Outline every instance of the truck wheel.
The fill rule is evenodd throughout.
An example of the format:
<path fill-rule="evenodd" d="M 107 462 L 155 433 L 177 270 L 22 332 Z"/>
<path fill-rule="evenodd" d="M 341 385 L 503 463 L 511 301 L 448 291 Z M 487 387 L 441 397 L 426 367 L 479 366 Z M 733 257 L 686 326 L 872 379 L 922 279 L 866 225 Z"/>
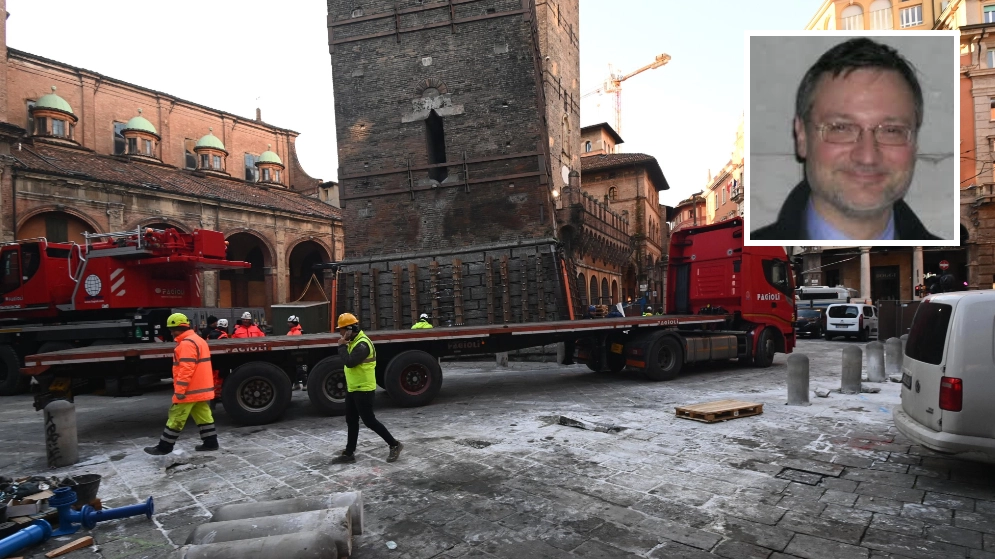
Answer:
<path fill-rule="evenodd" d="M 313 405 L 321 412 L 327 415 L 340 415 L 345 413 L 345 400 L 347 389 L 343 362 L 338 356 L 322 358 L 309 372 L 307 386 L 308 396 Z"/>
<path fill-rule="evenodd" d="M 431 402 L 441 389 L 442 379 L 442 371 L 436 358 L 426 352 L 418 350 L 410 350 L 401 353 L 390 360 L 384 374 L 385 388 L 389 395 L 402 407 L 416 407 L 426 405 Z"/>
<path fill-rule="evenodd" d="M 237 423 L 243 425 L 261 425 L 274 422 L 283 414 L 289 405 L 292 397 L 290 379 L 284 371 L 272 363 L 258 361 L 244 364 L 235 369 L 224 381 L 222 391 L 222 400 L 226 413 Z"/>
<path fill-rule="evenodd" d="M 768 327 L 763 330 L 757 340 L 757 348 L 753 358 L 755 366 L 763 368 L 770 367 L 773 362 L 777 344 L 773 328 Z"/>
<path fill-rule="evenodd" d="M 587 367 L 593 372 L 601 372 L 601 350 L 599 342 L 597 338 L 584 338 L 575 342 L 575 360 L 583 359 Z M 586 357 L 581 358 L 582 355 L 586 355 Z"/>
<path fill-rule="evenodd" d="M 649 355 L 647 357 L 647 366 L 643 372 L 648 379 L 655 381 L 666 381 L 676 379 L 683 365 L 683 349 L 679 341 L 670 335 L 665 335 L 658 338 L 650 347 Z"/>
<path fill-rule="evenodd" d="M 24 391 L 27 387 L 30 380 L 28 376 L 20 374 L 20 361 L 13 349 L 7 345 L 0 345 L 0 396 L 16 395 Z"/>

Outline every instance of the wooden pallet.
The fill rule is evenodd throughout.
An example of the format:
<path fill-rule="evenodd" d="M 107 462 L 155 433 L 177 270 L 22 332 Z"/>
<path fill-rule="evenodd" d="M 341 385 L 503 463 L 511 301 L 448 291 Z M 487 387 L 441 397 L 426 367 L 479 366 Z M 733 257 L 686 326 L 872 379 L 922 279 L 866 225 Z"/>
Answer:
<path fill-rule="evenodd" d="M 758 415 L 763 413 L 763 404 L 747 402 L 736 400 L 720 400 L 675 408 L 677 417 L 710 423 L 743 417 Z"/>

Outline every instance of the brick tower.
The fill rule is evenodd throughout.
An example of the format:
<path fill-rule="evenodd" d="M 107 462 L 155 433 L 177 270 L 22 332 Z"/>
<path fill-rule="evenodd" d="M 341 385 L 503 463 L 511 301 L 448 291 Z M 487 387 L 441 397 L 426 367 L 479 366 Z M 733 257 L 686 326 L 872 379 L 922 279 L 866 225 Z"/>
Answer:
<path fill-rule="evenodd" d="M 579 81 L 578 0 L 538 3 L 534 0 L 431 0 L 365 1 L 328 0 L 329 45 L 333 67 L 340 192 L 345 228 L 345 258 L 340 262 L 336 312 L 354 311 L 364 328 L 407 328 L 425 311 L 436 325 L 504 323 L 569 318 L 563 259 L 557 248 L 556 199 L 572 170 L 579 170 L 579 135 L 578 94 Z"/>

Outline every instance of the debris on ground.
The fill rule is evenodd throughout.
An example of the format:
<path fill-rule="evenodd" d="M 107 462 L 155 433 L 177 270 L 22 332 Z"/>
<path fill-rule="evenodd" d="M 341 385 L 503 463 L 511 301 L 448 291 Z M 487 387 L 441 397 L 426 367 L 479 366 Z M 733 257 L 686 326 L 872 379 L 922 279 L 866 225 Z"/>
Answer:
<path fill-rule="evenodd" d="M 720 400 L 718 401 L 701 403 L 682 407 L 675 408 L 677 417 L 710 423 L 763 414 L 763 404 L 733 400 Z"/>
<path fill-rule="evenodd" d="M 816 388 L 814 391 L 817 397 L 823 398 L 827 398 L 830 394 L 831 390 L 824 388 Z"/>
<path fill-rule="evenodd" d="M 881 389 L 880 387 L 873 387 L 869 386 L 861 385 L 861 393 L 879 393 Z"/>
<path fill-rule="evenodd" d="M 560 425 L 572 427 L 599 432 L 610 433 L 616 433 L 625 429 L 624 427 L 616 426 L 612 424 L 603 424 L 573 419 L 565 416 L 559 416 L 558 423 Z"/>
<path fill-rule="evenodd" d="M 896 383 L 901 383 L 902 381 L 902 375 L 893 375 L 889 376 L 889 381 Z"/>

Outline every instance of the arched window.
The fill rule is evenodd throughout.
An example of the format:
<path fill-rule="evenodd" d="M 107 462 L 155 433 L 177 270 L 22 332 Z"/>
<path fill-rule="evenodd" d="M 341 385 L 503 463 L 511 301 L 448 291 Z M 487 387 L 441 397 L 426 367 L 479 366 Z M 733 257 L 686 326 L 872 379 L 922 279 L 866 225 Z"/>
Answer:
<path fill-rule="evenodd" d="M 608 199 L 611 201 L 615 201 L 617 198 L 617 187 L 613 186 L 609 188 L 608 193 Z"/>
<path fill-rule="evenodd" d="M 596 277 L 592 275 L 590 279 L 589 293 L 590 297 L 589 304 L 594 305 L 598 303 L 598 282 Z"/>
<path fill-rule="evenodd" d="M 863 15 L 863 8 L 858 4 L 851 4 L 842 10 L 841 15 L 841 21 L 839 27 L 840 30 L 864 30 Z"/>
<path fill-rule="evenodd" d="M 893 17 L 891 0 L 875 0 L 869 5 L 870 24 L 870 28 L 874 30 L 889 30 L 893 29 Z"/>
<path fill-rule="evenodd" d="M 426 134 L 428 146 L 428 154 L 429 164 L 439 164 L 447 162 L 445 136 L 443 121 L 436 111 L 432 110 L 426 120 Z M 429 177 L 441 183 L 448 177 L 448 168 L 444 166 L 429 169 Z"/>
<path fill-rule="evenodd" d="M 584 149 L 585 153 L 588 153 L 592 151 L 592 144 L 590 141 L 586 141 Z"/>

